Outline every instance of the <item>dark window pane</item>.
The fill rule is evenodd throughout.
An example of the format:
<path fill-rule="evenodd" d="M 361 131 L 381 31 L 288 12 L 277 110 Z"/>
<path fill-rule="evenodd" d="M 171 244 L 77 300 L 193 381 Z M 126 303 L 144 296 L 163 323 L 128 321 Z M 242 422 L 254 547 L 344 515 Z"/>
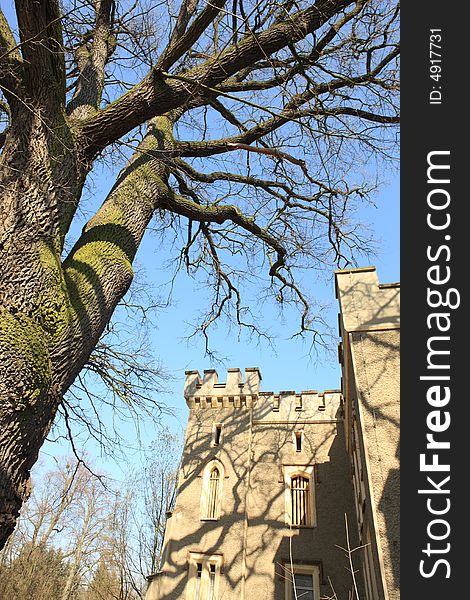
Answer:
<path fill-rule="evenodd" d="M 307 574 L 294 574 L 296 588 L 300 587 L 310 589 L 314 588 L 313 587 L 313 585 L 312 576 Z"/>

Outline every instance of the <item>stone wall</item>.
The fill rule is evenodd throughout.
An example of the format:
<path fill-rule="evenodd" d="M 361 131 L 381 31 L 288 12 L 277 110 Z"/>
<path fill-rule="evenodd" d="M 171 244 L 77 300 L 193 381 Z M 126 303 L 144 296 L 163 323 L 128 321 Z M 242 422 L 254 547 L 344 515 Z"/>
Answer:
<path fill-rule="evenodd" d="M 372 566 L 369 587 L 372 591 L 368 597 L 374 600 L 396 600 L 400 597 L 399 580 L 399 486 L 400 354 L 399 310 L 400 294 L 399 284 L 380 285 L 374 267 L 336 272 L 336 286 L 340 309 L 340 332 L 342 340 L 339 353 L 343 374 L 342 388 L 345 402 L 345 415 L 347 446 L 352 457 L 356 447 L 360 464 L 353 470 L 357 497 L 357 516 L 361 544 L 366 544 Z"/>
<path fill-rule="evenodd" d="M 146 600 L 184 598 L 188 579 L 188 553 L 221 554 L 223 558 L 218 596 L 227 600 L 237 599 L 280 600 L 285 598 L 286 577 L 290 563 L 320 566 L 321 595 L 332 595 L 330 579 L 340 599 L 347 597 L 352 584 L 344 551 L 337 547 L 346 545 L 345 513 L 354 524 L 354 513 L 349 460 L 345 449 L 341 395 L 338 391 L 321 393 L 310 390 L 299 393 L 288 391 L 274 393 L 258 391 L 261 377 L 258 369 L 246 369 L 243 382 L 240 371 L 231 369 L 225 384 L 220 384 L 215 371 L 205 371 L 202 378 L 194 371 L 187 374 L 185 397 L 190 409 L 176 505 L 167 529 L 165 557 L 160 574 L 152 579 Z M 312 527 L 291 527 L 286 514 L 286 468 L 312 468 L 314 504 L 314 522 Z M 201 512 L 201 498 L 203 494 L 204 468 L 214 460 L 219 460 L 224 472 L 220 519 L 208 521 Z M 220 444 L 214 445 L 214 427 L 221 426 Z M 297 445 L 295 433 L 301 435 L 301 450 Z M 358 542 L 353 533 L 352 543 Z"/>

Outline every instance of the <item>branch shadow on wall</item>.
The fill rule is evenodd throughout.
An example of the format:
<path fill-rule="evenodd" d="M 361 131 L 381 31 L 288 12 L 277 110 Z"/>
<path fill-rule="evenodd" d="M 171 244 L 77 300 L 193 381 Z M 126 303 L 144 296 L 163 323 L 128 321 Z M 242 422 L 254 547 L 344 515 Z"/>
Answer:
<path fill-rule="evenodd" d="M 321 566 L 321 595 L 332 595 L 325 572 L 326 568 L 340 598 L 347 597 L 352 583 L 344 553 L 338 546 L 345 547 L 345 512 L 351 524 L 355 524 L 349 459 L 346 452 L 342 422 L 316 425 L 303 453 L 296 452 L 292 434 L 292 426 L 262 425 L 254 431 L 250 457 L 247 432 L 250 426 L 249 408 L 244 407 L 230 411 L 230 419 L 219 414 L 225 409 L 208 408 L 192 411 L 182 464 L 176 509 L 171 518 L 171 540 L 164 553 L 165 559 L 162 573 L 155 575 L 161 586 L 159 600 L 174 600 L 183 598 L 188 580 L 187 552 L 200 552 L 207 555 L 224 553 L 225 563 L 221 574 L 218 598 L 239 598 L 243 561 L 248 599 L 255 585 L 258 600 L 272 600 L 274 588 L 276 597 L 283 597 L 286 578 L 285 566 L 292 561 L 297 564 L 316 564 Z M 281 464 L 315 464 L 315 499 L 317 527 L 291 528 L 285 521 L 285 485 Z M 207 464 L 216 458 L 224 462 L 225 472 L 221 518 L 217 520 L 201 520 L 199 506 L 202 488 L 202 474 Z M 223 444 L 211 447 L 212 424 L 224 421 Z M 244 536 L 246 499 L 249 471 L 248 532 L 245 557 L 241 540 Z M 357 545 L 355 526 L 351 526 L 352 544 Z M 181 527 L 174 526 L 180 521 Z"/>

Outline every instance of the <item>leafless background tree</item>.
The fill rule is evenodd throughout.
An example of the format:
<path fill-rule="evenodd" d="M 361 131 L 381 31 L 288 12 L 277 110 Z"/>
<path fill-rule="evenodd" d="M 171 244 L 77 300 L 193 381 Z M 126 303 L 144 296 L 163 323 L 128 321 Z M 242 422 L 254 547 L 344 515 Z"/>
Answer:
<path fill-rule="evenodd" d="M 0 81 L 2 118 L 0 180 L 0 547 L 13 531 L 22 502 L 28 496 L 30 471 L 59 409 L 70 416 L 80 412 L 80 401 L 64 404 L 64 395 L 86 366 L 103 375 L 113 387 L 113 352 L 102 353 L 101 337 L 133 280 L 133 262 L 146 228 L 152 226 L 175 255 L 174 266 L 205 283 L 208 303 L 197 328 L 204 337 L 221 316 L 263 335 L 241 293 L 253 285 L 258 299 L 299 307 L 299 332 L 310 332 L 320 342 L 321 323 L 302 273 L 307 268 L 311 282 L 320 270 L 347 265 L 370 247 L 352 208 L 376 187 L 375 160 L 393 158 L 396 146 L 398 75 L 398 6 L 391 0 L 184 0 L 174 3 L 118 2 L 111 0 L 16 0 L 14 15 L 0 13 Z M 121 169 L 111 190 L 77 236 L 72 235 L 92 173 L 102 159 Z"/>
<path fill-rule="evenodd" d="M 60 462 L 55 469 L 36 471 L 31 497 L 24 507 L 16 529 L 0 554 L 0 597 L 11 600 L 133 600 L 144 597 L 147 575 L 157 570 L 163 539 L 167 511 L 171 509 L 174 498 L 180 445 L 178 438 L 164 430 L 160 437 L 147 449 L 143 463 L 132 471 L 123 482 L 116 482 L 103 475 L 96 475 L 74 457 Z"/>
<path fill-rule="evenodd" d="M 113 512 L 111 541 L 110 546 L 113 552 L 113 563 L 118 567 L 120 578 L 128 588 L 129 592 L 143 597 L 145 589 L 144 583 L 148 575 L 157 572 L 159 568 L 167 517 L 167 513 L 173 509 L 176 494 L 177 476 L 181 447 L 179 437 L 164 430 L 159 437 L 150 446 L 145 454 L 142 466 L 131 474 L 117 499 Z"/>

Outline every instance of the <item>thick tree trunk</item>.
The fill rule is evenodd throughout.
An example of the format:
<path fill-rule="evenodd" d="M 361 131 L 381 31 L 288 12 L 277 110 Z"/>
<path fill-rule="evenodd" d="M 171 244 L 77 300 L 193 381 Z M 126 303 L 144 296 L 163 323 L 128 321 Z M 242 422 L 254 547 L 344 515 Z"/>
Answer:
<path fill-rule="evenodd" d="M 152 156 L 152 150 L 172 146 L 171 121 L 164 116 L 153 121 L 137 153 L 120 175 L 116 184 L 101 208 L 86 226 L 82 235 L 64 262 L 60 259 L 64 239 L 83 180 L 78 151 L 73 148 L 71 134 L 59 140 L 39 139 L 32 152 L 13 143 L 3 153 L 3 181 L 8 180 L 8 191 L 0 202 L 0 404 L 0 549 L 13 530 L 23 501 L 27 498 L 30 472 L 52 424 L 63 396 L 87 361 L 115 308 L 128 289 L 133 277 L 132 261 L 154 211 L 170 193 L 165 165 Z M 12 178 L 13 166 L 19 174 Z M 37 122 L 34 131 L 42 130 Z"/>
<path fill-rule="evenodd" d="M 0 548 L 13 529 L 23 500 L 28 494 L 29 473 L 52 423 L 61 397 L 59 389 L 55 386 L 50 352 L 56 337 L 64 332 L 64 301 L 66 296 L 61 275 L 60 256 L 65 232 L 63 224 L 76 203 L 74 196 L 79 180 L 79 171 L 70 131 L 59 114 L 52 123 L 46 119 L 44 108 L 39 105 L 35 109 L 25 110 L 19 127 L 9 132 L 1 157 L 0 182 L 2 193 L 0 201 L 0 475 Z"/>

